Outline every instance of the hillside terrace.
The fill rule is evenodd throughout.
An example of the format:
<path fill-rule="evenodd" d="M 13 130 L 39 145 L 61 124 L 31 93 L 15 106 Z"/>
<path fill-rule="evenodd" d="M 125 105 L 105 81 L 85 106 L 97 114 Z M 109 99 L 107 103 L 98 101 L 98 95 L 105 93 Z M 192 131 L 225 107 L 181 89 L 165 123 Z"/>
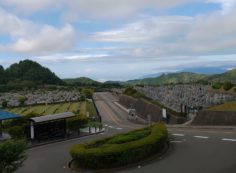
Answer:
<path fill-rule="evenodd" d="M 29 91 L 15 92 L 1 93 L 0 96 L 0 104 L 1 106 L 3 101 L 7 101 L 8 102 L 8 106 L 12 107 L 16 107 L 20 105 L 19 98 L 24 97 L 26 98 L 25 104 L 26 106 L 40 104 L 47 104 L 65 102 L 76 101 L 78 100 L 80 96 L 80 92 L 78 90 L 66 91 L 60 90 L 50 91 L 39 90 L 35 91 Z"/>
<path fill-rule="evenodd" d="M 189 107 L 200 108 L 206 108 L 217 105 L 222 104 L 229 101 L 233 101 L 236 100 L 236 96 L 231 94 L 219 93 L 213 92 L 209 90 L 209 86 L 205 85 L 191 85 L 187 84 L 189 85 L 173 85 L 157 87 L 152 87 L 148 86 L 142 87 L 136 87 L 135 89 L 139 91 L 141 93 L 151 98 L 160 102 L 164 105 L 178 112 L 181 112 L 181 105 L 185 105 Z"/>

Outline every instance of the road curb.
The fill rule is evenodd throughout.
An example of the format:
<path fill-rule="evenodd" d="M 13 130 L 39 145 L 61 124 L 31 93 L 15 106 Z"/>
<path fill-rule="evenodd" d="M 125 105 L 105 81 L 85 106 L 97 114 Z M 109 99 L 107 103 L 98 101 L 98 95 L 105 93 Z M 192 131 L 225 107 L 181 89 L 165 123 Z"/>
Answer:
<path fill-rule="evenodd" d="M 27 146 L 27 149 L 36 148 L 42 146 L 48 145 L 61 142 L 68 141 L 76 139 L 84 138 L 85 137 L 92 136 L 103 133 L 106 131 L 104 130 L 94 133 L 86 135 L 76 137 L 64 139 L 59 139 L 54 141 L 50 141 L 43 143 L 38 144 L 29 146 Z"/>

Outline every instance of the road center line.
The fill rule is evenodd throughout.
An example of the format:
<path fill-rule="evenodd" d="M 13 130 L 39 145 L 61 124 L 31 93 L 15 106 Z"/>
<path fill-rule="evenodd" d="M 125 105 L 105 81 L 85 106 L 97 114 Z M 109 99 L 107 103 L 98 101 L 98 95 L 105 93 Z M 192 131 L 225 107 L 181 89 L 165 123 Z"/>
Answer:
<path fill-rule="evenodd" d="M 195 138 L 208 139 L 210 137 L 204 136 L 194 136 Z"/>
<path fill-rule="evenodd" d="M 226 141 L 236 142 L 236 139 L 223 138 L 223 139 L 221 140 Z"/>
<path fill-rule="evenodd" d="M 179 134 L 178 134 L 175 133 L 171 135 L 175 136 L 184 136 L 184 134 Z"/>

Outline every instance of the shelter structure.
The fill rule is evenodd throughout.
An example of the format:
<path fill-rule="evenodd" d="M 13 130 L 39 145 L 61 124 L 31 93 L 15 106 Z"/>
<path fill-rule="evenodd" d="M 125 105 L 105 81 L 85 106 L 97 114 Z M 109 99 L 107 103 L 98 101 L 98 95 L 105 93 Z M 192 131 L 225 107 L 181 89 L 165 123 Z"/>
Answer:
<path fill-rule="evenodd" d="M 32 140 L 34 140 L 49 139 L 57 137 L 65 137 L 66 135 L 67 129 L 66 124 L 66 120 L 69 118 L 75 117 L 75 114 L 71 112 L 67 112 L 63 113 L 50 115 L 47 115 L 38 117 L 30 118 L 29 121 L 30 121 L 29 138 Z"/>
<path fill-rule="evenodd" d="M 3 127 L 2 122 L 5 120 L 15 119 L 20 118 L 20 116 L 6 111 L 0 110 L 0 139 L 3 138 Z"/>

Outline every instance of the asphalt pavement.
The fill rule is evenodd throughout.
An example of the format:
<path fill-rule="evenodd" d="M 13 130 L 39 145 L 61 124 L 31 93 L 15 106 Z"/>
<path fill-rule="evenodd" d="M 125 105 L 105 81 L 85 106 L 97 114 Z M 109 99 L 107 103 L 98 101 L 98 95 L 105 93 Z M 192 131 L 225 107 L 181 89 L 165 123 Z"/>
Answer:
<path fill-rule="evenodd" d="M 191 128 L 184 128 L 172 127 L 168 128 L 170 141 L 170 148 L 168 152 L 160 158 L 157 158 L 150 162 L 132 167 L 124 170 L 116 171 L 114 172 L 125 173 L 236 173 L 236 131 L 234 130 L 209 129 Z M 17 173 L 69 173 L 73 172 L 67 166 L 71 158 L 69 154 L 69 150 L 72 145 L 97 139 L 143 127 L 141 125 L 135 124 L 127 120 L 128 113 L 114 103 L 118 101 L 116 97 L 109 93 L 96 93 L 94 96 L 95 101 L 105 127 L 105 132 L 97 135 L 94 135 L 81 138 L 42 146 L 30 149 L 27 151 L 28 157 L 23 167 L 18 170 Z"/>

